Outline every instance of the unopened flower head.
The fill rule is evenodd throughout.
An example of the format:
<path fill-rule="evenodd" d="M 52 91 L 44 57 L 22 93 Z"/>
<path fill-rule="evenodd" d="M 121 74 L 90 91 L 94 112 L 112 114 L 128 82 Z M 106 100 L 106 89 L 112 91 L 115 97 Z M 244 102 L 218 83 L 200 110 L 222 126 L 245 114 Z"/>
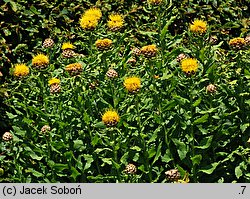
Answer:
<path fill-rule="evenodd" d="M 170 181 L 178 181 L 180 178 L 180 174 L 178 170 L 179 169 L 173 169 L 169 170 L 165 172 L 166 178 Z"/>
<path fill-rule="evenodd" d="M 14 71 L 13 75 L 17 77 L 23 77 L 28 75 L 29 73 L 29 67 L 24 64 L 16 64 L 14 68 Z"/>
<path fill-rule="evenodd" d="M 124 170 L 125 173 L 128 174 L 136 174 L 137 170 L 137 169 L 135 165 L 131 163 L 129 163 Z"/>
<path fill-rule="evenodd" d="M 97 19 L 95 15 L 83 15 L 80 19 L 80 25 L 83 29 L 87 30 L 91 30 L 95 29 L 98 24 L 98 17 Z"/>
<path fill-rule="evenodd" d="M 181 65 L 182 71 L 189 75 L 192 74 L 193 74 L 197 71 L 198 67 L 198 63 L 196 59 L 192 58 L 185 58 L 187 59 L 184 59 L 181 61 Z"/>
<path fill-rule="evenodd" d="M 49 63 L 49 57 L 46 55 L 40 53 L 40 54 L 37 55 L 33 57 L 32 61 L 32 65 L 37 68 L 43 68 L 47 67 L 47 66 Z"/>
<path fill-rule="evenodd" d="M 156 55 L 158 50 L 156 46 L 157 45 L 146 45 L 148 46 L 143 46 L 140 51 L 142 52 L 140 53 L 144 55 L 144 56 L 149 58 L 157 56 Z"/>
<path fill-rule="evenodd" d="M 98 20 L 100 20 L 102 16 L 102 13 L 100 9 L 96 8 L 91 8 L 87 10 L 86 10 L 84 14 L 84 16 L 93 16 Z"/>
<path fill-rule="evenodd" d="M 206 32 L 207 30 L 207 23 L 205 21 L 201 20 L 194 20 L 194 21 L 190 26 L 190 31 L 195 33 L 202 34 Z"/>
<path fill-rule="evenodd" d="M 64 44 L 63 42 L 62 49 L 62 50 L 69 49 L 74 49 L 74 45 L 69 42 L 65 42 Z"/>
<path fill-rule="evenodd" d="M 98 39 L 95 43 L 96 47 L 100 50 L 106 50 L 110 48 L 112 44 L 112 40 L 105 38 L 107 39 Z"/>
<path fill-rule="evenodd" d="M 49 48 L 53 46 L 54 44 L 54 43 L 53 39 L 50 38 L 46 38 L 43 43 L 43 47 L 45 48 Z"/>
<path fill-rule="evenodd" d="M 214 84 L 210 84 L 206 87 L 206 91 L 209 93 L 215 93 L 217 88 L 216 87 Z"/>
<path fill-rule="evenodd" d="M 246 43 L 244 38 L 236 37 L 238 38 L 234 38 L 229 41 L 229 45 L 234 49 L 238 49 L 238 50 L 243 48 L 244 47 Z"/>
<path fill-rule="evenodd" d="M 124 87 L 129 91 L 127 92 L 134 93 L 138 92 L 141 86 L 141 82 L 140 78 L 136 77 L 129 77 L 125 79 L 123 85 L 124 83 Z"/>
<path fill-rule="evenodd" d="M 119 121 L 120 118 L 117 112 L 113 110 L 109 110 L 105 112 L 102 117 L 102 120 L 105 125 L 109 127 L 111 126 L 115 126 Z"/>
<path fill-rule="evenodd" d="M 122 15 L 116 14 L 111 14 L 109 17 L 108 25 L 107 23 L 109 29 L 113 31 L 117 31 L 121 29 L 122 28 L 124 24 L 124 20 Z"/>
<path fill-rule="evenodd" d="M 59 84 L 60 82 L 61 81 L 57 78 L 53 78 L 48 81 L 49 86 L 50 86 L 54 84 Z"/>
<path fill-rule="evenodd" d="M 5 132 L 2 137 L 3 140 L 5 141 L 9 141 L 13 139 L 13 135 L 9 132 Z"/>

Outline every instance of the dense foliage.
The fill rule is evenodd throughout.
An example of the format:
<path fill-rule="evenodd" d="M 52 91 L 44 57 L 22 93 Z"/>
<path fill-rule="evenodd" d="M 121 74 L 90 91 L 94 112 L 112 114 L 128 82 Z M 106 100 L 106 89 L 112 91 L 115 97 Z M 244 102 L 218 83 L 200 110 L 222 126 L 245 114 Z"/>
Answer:
<path fill-rule="evenodd" d="M 172 177 L 174 182 L 250 182 L 249 166 L 250 162 L 250 86 L 249 35 L 250 17 L 249 0 L 185 0 L 181 1 L 169 0 L 158 1 L 148 0 L 121 1 L 109 0 L 100 1 L 86 0 L 55 0 L 51 1 L 41 0 L 3 0 L 0 4 L 1 27 L 0 32 L 0 101 L 0 131 L 2 139 L 0 143 L 0 182 L 171 182 L 171 178 L 164 173 L 171 169 L 178 169 L 179 177 Z M 87 10 L 94 7 L 100 9 L 102 16 L 94 20 L 92 15 L 84 14 Z M 92 20 L 89 25 L 84 19 Z"/>

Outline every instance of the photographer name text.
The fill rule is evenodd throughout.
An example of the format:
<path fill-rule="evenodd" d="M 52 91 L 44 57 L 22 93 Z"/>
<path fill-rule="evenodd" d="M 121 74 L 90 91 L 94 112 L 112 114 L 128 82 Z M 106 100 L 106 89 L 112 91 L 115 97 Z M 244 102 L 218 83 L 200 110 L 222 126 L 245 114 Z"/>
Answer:
<path fill-rule="evenodd" d="M 81 195 L 82 193 L 82 188 L 79 184 L 77 187 L 68 187 L 64 185 L 65 186 L 55 186 L 57 185 L 50 186 L 32 187 L 31 185 L 29 186 L 4 186 L 2 191 L 4 196 L 12 195 L 13 196 L 21 194 L 22 195 L 46 195 L 50 194 L 55 195 Z"/>

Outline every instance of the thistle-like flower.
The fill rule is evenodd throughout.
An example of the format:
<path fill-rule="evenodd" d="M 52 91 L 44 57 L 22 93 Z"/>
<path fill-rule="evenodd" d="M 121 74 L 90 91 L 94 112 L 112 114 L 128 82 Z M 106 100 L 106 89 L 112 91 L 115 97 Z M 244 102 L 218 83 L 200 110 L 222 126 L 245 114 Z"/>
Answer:
<path fill-rule="evenodd" d="M 186 73 L 188 75 L 193 74 L 197 71 L 198 67 L 198 63 L 196 59 L 192 58 L 185 58 L 187 59 L 183 59 L 181 62 L 181 65 L 182 71 Z"/>
<path fill-rule="evenodd" d="M 29 67 L 24 64 L 16 64 L 14 68 L 14 70 L 13 75 L 17 77 L 23 77 L 28 75 L 29 73 Z"/>
<path fill-rule="evenodd" d="M 74 64 L 70 64 L 65 67 L 65 69 L 69 74 L 73 76 L 73 75 L 77 75 L 81 73 L 82 71 L 82 65 L 79 63 L 72 63 Z"/>
<path fill-rule="evenodd" d="M 158 49 L 157 49 L 156 45 L 148 45 L 143 47 L 142 47 L 140 51 L 141 51 L 141 55 L 142 54 L 146 57 L 148 58 L 155 57 L 157 53 Z"/>
<path fill-rule="evenodd" d="M 94 15 L 83 15 L 80 19 L 80 26 L 85 30 L 94 30 L 98 24 L 98 18 Z"/>
<path fill-rule="evenodd" d="M 98 20 L 100 20 L 102 16 L 102 13 L 100 9 L 96 8 L 91 8 L 87 10 L 86 10 L 84 14 L 84 16 L 93 16 Z"/>
<path fill-rule="evenodd" d="M 49 80 L 48 83 L 50 87 L 50 93 L 52 94 L 59 93 L 61 90 L 60 84 L 60 80 L 57 78 L 53 78 Z"/>
<path fill-rule="evenodd" d="M 49 58 L 48 56 L 41 53 L 33 57 L 32 61 L 32 65 L 36 68 L 42 69 L 47 67 L 49 63 Z"/>
<path fill-rule="evenodd" d="M 239 50 L 243 48 L 246 44 L 245 39 L 244 38 L 236 37 L 238 38 L 234 38 L 229 41 L 229 46 L 233 48 L 234 49 Z"/>
<path fill-rule="evenodd" d="M 162 3 L 164 1 L 162 0 L 148 0 L 149 3 L 153 5 L 158 5 Z"/>
<path fill-rule="evenodd" d="M 98 39 L 95 43 L 96 47 L 100 50 L 106 50 L 110 49 L 110 48 L 112 44 L 112 40 L 105 38 L 107 39 Z"/>
<path fill-rule="evenodd" d="M 125 79 L 123 85 L 124 83 L 124 87 L 129 91 L 127 92 L 134 93 L 138 92 L 141 86 L 141 82 L 140 78 L 136 77 L 129 77 Z"/>
<path fill-rule="evenodd" d="M 102 121 L 105 125 L 109 127 L 114 126 L 118 123 L 120 118 L 117 112 L 113 110 L 109 110 L 105 112 L 102 116 Z"/>
<path fill-rule="evenodd" d="M 65 42 L 67 43 L 63 43 L 62 47 L 63 53 L 62 51 L 62 56 L 65 58 L 70 58 L 75 56 L 75 53 L 73 49 L 75 48 L 74 45 L 69 42 Z"/>
<path fill-rule="evenodd" d="M 113 31 L 117 31 L 121 29 L 122 28 L 124 24 L 124 20 L 122 15 L 116 14 L 111 14 L 110 16 L 109 14 L 109 19 L 108 24 L 107 24 L 109 29 Z"/>
<path fill-rule="evenodd" d="M 205 21 L 196 19 L 197 20 L 194 20 L 192 24 L 190 26 L 190 31 L 196 33 L 200 34 L 204 34 L 207 30 L 207 23 Z"/>

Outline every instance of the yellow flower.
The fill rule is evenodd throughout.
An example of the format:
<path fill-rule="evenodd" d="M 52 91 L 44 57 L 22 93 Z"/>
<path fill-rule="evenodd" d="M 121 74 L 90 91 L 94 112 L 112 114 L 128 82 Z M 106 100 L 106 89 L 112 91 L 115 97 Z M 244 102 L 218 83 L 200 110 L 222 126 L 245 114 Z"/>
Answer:
<path fill-rule="evenodd" d="M 109 20 L 107 25 L 109 26 L 107 27 L 113 31 L 116 31 L 122 28 L 124 24 L 124 20 L 122 16 L 123 15 L 116 14 L 112 14 L 110 15 L 109 16 Z"/>
<path fill-rule="evenodd" d="M 144 56 L 149 58 L 152 57 L 156 56 L 157 50 L 158 52 L 156 45 L 148 45 L 143 47 L 142 47 L 140 51 L 142 52 L 140 53 L 144 55 Z"/>
<path fill-rule="evenodd" d="M 244 38 L 236 37 L 238 38 L 234 38 L 229 41 L 229 45 L 233 48 L 238 49 L 240 49 L 244 47 L 246 43 Z"/>
<path fill-rule="evenodd" d="M 53 78 L 48 81 L 49 86 L 55 84 L 59 84 L 60 82 L 61 81 L 57 78 Z"/>
<path fill-rule="evenodd" d="M 182 71 L 186 73 L 187 74 L 195 73 L 197 71 L 198 67 L 198 63 L 196 59 L 192 58 L 187 58 L 185 60 L 184 58 L 181 62 L 181 65 Z"/>
<path fill-rule="evenodd" d="M 190 31 L 196 33 L 200 33 L 202 34 L 206 32 L 207 28 L 207 23 L 205 21 L 201 20 L 195 20 L 190 26 Z"/>
<path fill-rule="evenodd" d="M 91 30 L 95 29 L 98 24 L 98 20 L 95 15 L 83 15 L 80 19 L 80 25 L 83 29 L 87 30 Z"/>
<path fill-rule="evenodd" d="M 154 5 L 158 5 L 162 3 L 162 0 L 148 0 L 149 3 Z"/>
<path fill-rule="evenodd" d="M 67 43 L 63 43 L 62 48 L 62 50 L 69 49 L 74 49 L 74 45 L 69 42 L 65 42 Z"/>
<path fill-rule="evenodd" d="M 96 47 L 101 50 L 109 49 L 110 48 L 112 44 L 112 40 L 108 39 L 98 39 L 95 43 Z"/>
<path fill-rule="evenodd" d="M 139 90 L 141 86 L 141 82 L 140 78 L 136 77 L 128 77 L 130 78 L 126 78 L 124 82 L 124 84 L 125 88 L 129 91 L 128 92 L 134 93 L 138 91 L 139 91 Z"/>
<path fill-rule="evenodd" d="M 87 10 L 86 10 L 84 14 L 86 16 L 92 16 L 90 15 L 94 16 L 97 20 L 100 20 L 102 16 L 101 10 L 97 8 L 91 8 Z"/>
<path fill-rule="evenodd" d="M 103 123 L 108 126 L 114 126 L 118 123 L 120 118 L 117 112 L 113 110 L 109 110 L 107 111 L 103 114 L 102 119 Z"/>
<path fill-rule="evenodd" d="M 71 75 L 75 75 L 80 73 L 82 70 L 82 65 L 79 63 L 72 63 L 74 64 L 70 64 L 65 67 L 65 70 L 69 72 Z"/>
<path fill-rule="evenodd" d="M 34 56 L 32 60 L 32 65 L 39 68 L 44 68 L 49 64 L 49 60 L 48 56 L 47 56 L 43 54 L 39 54 L 35 56 Z"/>
<path fill-rule="evenodd" d="M 29 74 L 29 70 L 28 66 L 27 66 L 24 64 L 16 64 L 14 70 L 14 74 L 13 72 L 14 76 L 19 77 L 23 77 L 28 75 Z"/>

